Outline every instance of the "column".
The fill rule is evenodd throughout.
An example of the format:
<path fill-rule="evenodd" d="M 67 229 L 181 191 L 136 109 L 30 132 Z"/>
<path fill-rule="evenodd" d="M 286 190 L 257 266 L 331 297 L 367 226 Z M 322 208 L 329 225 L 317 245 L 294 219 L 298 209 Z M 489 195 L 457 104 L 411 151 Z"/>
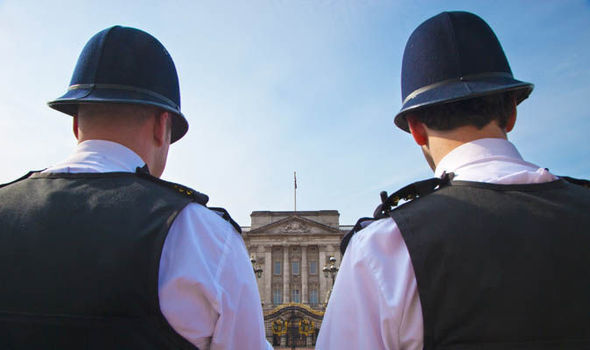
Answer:
<path fill-rule="evenodd" d="M 263 291 L 264 285 L 263 287 L 263 282 L 262 278 L 257 278 L 259 277 L 255 274 L 254 274 L 258 289 L 260 300 L 262 302 L 263 295 L 264 289 Z M 257 254 L 255 253 L 251 255 L 256 261 L 256 265 L 260 266 L 260 256 Z"/>
<path fill-rule="evenodd" d="M 325 246 L 320 246 L 318 247 L 319 251 L 319 260 L 318 264 L 319 274 L 319 293 L 318 297 L 319 299 L 319 303 L 323 303 L 325 299 L 328 288 L 327 290 L 326 285 L 326 280 L 324 276 L 324 274 L 322 270 L 326 263 L 326 255 Z"/>
<path fill-rule="evenodd" d="M 307 246 L 302 244 L 301 249 L 301 271 L 302 293 L 302 298 L 301 300 L 303 304 L 308 304 L 308 272 L 309 270 L 307 264 Z"/>
<path fill-rule="evenodd" d="M 272 290 L 271 288 L 273 272 L 272 267 L 273 269 L 272 250 L 272 246 L 265 246 L 264 256 L 265 260 L 264 267 L 264 291 L 263 300 L 265 306 L 272 306 Z"/>
<path fill-rule="evenodd" d="M 283 303 L 288 303 L 290 299 L 289 296 L 290 289 L 289 286 L 290 279 L 289 268 L 289 246 L 285 245 L 283 248 L 283 277 Z"/>

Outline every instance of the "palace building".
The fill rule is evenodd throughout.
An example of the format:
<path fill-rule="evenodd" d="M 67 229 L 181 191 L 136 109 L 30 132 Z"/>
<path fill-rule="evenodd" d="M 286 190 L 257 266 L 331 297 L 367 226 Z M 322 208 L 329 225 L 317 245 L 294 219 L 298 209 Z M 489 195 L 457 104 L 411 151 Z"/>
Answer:
<path fill-rule="evenodd" d="M 335 210 L 321 210 L 319 211 L 254 211 L 251 215 L 251 227 L 243 227 L 243 238 L 252 260 L 257 279 L 264 315 L 267 339 L 275 346 L 288 347 L 313 347 L 322 321 L 325 308 L 341 258 L 339 248 L 341 237 L 353 227 L 339 224 L 339 213 Z"/>

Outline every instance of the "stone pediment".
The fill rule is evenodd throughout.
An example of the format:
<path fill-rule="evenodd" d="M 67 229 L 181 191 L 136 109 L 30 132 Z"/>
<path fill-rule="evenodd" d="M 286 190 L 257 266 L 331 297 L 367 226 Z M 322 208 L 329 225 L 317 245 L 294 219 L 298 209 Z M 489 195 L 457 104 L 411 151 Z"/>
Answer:
<path fill-rule="evenodd" d="M 313 234 L 340 233 L 339 230 L 327 225 L 303 217 L 295 216 L 291 216 L 270 224 L 259 227 L 249 232 L 249 234 L 283 234 L 287 235 L 292 234 L 298 235 Z"/>
<path fill-rule="evenodd" d="M 305 223 L 298 220 L 292 220 L 281 227 L 280 227 L 284 232 L 293 233 L 303 233 L 308 232 L 310 231 L 310 227 L 306 224 Z"/>

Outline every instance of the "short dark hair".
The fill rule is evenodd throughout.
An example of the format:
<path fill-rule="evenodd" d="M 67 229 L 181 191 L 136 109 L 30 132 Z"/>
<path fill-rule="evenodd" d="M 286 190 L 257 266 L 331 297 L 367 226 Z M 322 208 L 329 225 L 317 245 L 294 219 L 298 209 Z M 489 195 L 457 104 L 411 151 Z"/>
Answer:
<path fill-rule="evenodd" d="M 512 112 L 513 112 L 515 95 L 511 92 L 502 93 L 477 97 L 469 99 L 436 105 L 410 113 L 419 121 L 423 123 L 429 128 L 442 131 L 452 130 L 459 127 L 470 125 L 480 129 L 495 119 L 501 128 L 505 128 Z"/>

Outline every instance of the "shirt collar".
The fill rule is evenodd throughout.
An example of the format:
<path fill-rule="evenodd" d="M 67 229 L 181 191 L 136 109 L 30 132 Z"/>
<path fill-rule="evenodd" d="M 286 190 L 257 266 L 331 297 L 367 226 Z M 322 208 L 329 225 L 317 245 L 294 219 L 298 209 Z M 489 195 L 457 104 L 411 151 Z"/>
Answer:
<path fill-rule="evenodd" d="M 81 165 L 86 164 L 94 168 L 99 168 L 103 171 L 110 171 L 135 172 L 137 167 L 143 167 L 145 163 L 140 156 L 130 149 L 118 143 L 104 140 L 87 140 L 78 144 L 73 154 L 68 159 L 66 163 L 80 164 Z"/>
<path fill-rule="evenodd" d="M 444 172 L 456 172 L 456 170 L 472 163 L 492 158 L 496 159 L 501 158 L 522 161 L 524 160 L 514 145 L 505 139 L 497 138 L 484 138 L 469 142 L 464 144 L 454 149 L 445 156 L 439 163 L 435 171 L 435 177 L 441 177 Z"/>

